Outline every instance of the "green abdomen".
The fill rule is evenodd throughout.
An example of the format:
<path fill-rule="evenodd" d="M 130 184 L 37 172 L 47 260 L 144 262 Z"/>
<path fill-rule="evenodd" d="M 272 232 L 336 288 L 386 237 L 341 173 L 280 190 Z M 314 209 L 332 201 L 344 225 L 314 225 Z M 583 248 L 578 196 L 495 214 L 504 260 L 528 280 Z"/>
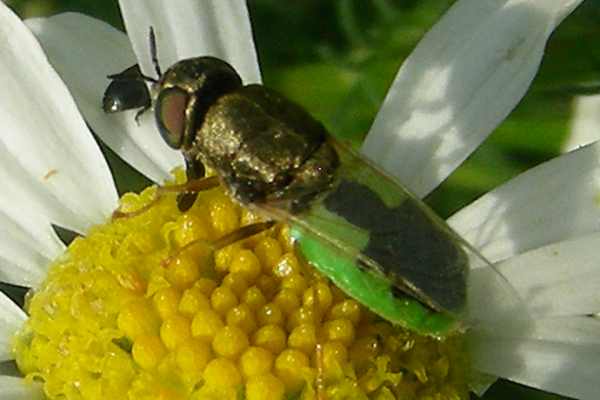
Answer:
<path fill-rule="evenodd" d="M 292 226 L 292 231 L 300 250 L 313 265 L 335 282 L 337 286 L 385 319 L 422 334 L 441 337 L 461 327 L 457 316 L 462 313 L 465 303 L 467 258 L 463 250 L 445 227 L 425 212 L 420 204 L 408 196 L 393 206 L 386 205 L 373 190 L 364 184 L 349 180 L 341 180 L 334 190 L 320 203 L 315 205 Z"/>

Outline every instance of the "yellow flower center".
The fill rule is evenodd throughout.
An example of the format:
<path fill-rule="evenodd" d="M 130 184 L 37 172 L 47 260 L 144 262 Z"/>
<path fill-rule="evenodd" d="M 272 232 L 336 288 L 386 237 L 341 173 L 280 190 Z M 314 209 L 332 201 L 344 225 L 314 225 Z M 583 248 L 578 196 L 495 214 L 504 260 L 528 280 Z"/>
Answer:
<path fill-rule="evenodd" d="M 213 241 L 257 220 L 256 216 L 232 203 L 220 188 L 200 193 L 195 205 L 185 214 L 178 211 L 174 195 L 166 196 L 144 213 L 118 218 L 92 229 L 86 237 L 74 240 L 65 254 L 51 266 L 46 281 L 26 301 L 30 317 L 14 340 L 15 357 L 20 370 L 30 380 L 41 381 L 48 399 L 251 399 L 379 399 L 468 399 L 466 376 L 467 364 L 460 335 L 442 341 L 418 336 L 384 322 L 336 288 L 297 256 L 283 224 L 214 252 L 210 246 Z M 127 194 L 121 200 L 121 211 L 134 211 L 152 200 L 156 188 L 148 188 L 141 195 Z"/>

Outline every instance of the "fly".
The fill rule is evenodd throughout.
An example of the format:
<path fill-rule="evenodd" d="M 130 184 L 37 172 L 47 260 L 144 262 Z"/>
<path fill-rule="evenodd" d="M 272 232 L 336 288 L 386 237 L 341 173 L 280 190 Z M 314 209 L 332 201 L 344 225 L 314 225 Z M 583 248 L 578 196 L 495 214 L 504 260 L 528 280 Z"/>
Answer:
<path fill-rule="evenodd" d="M 177 203 L 181 211 L 189 210 L 195 198 L 194 185 L 205 188 L 222 184 L 232 198 L 243 205 L 259 211 L 273 220 L 289 223 L 293 237 L 301 254 L 345 292 L 388 321 L 426 335 L 441 337 L 462 329 L 467 301 L 467 281 L 470 256 L 480 257 L 447 224 L 402 185 L 345 145 L 335 140 L 320 123 L 301 107 L 273 90 L 258 84 L 245 85 L 233 67 L 223 60 L 206 56 L 181 60 L 162 73 L 157 61 L 154 37 L 151 31 L 151 51 L 158 79 L 144 77 L 137 68 L 129 76 L 124 72 L 113 76 L 105 97 L 118 98 L 138 89 L 140 81 L 151 81 L 151 103 L 143 96 L 133 96 L 122 104 L 122 109 L 141 108 L 143 112 L 152 104 L 158 129 L 166 144 L 183 153 L 189 183 L 183 187 Z M 265 223 L 248 227 L 226 239 L 226 244 L 272 225 Z M 205 166 L 215 170 L 217 177 L 204 177 Z M 117 83 L 125 86 L 123 93 L 110 87 Z"/>

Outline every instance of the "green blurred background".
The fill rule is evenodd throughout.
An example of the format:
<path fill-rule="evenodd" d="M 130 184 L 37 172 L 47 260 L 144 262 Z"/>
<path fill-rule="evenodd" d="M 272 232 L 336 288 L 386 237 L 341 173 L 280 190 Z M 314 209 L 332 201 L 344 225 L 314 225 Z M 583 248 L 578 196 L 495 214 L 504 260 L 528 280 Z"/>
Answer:
<path fill-rule="evenodd" d="M 366 133 L 399 66 L 427 30 L 454 1 L 450 0 L 344 0 L 329 1 L 317 0 L 290 1 L 270 0 L 248 0 L 265 84 L 280 90 L 303 105 L 327 125 L 330 130 L 359 144 Z M 426 200 L 441 216 L 448 216 L 481 195 L 521 172 L 559 154 L 568 133 L 572 99 L 579 85 L 599 80 L 600 70 L 600 24 L 600 1 L 588 0 L 557 29 L 550 40 L 541 69 L 528 93 L 511 115 L 471 157 Z M 77 0 L 14 0 L 7 2 L 23 17 L 48 15 L 64 11 L 79 11 L 104 20 L 122 29 L 117 1 Z M 485 394 L 484 399 L 522 399 L 545 400 L 562 398 L 504 381 L 499 381 Z M 141 177 L 111 156 L 113 167 L 118 169 L 120 191 L 138 189 L 146 183 Z M 283 47 L 281 43 L 282 34 L 287 38 Z"/>

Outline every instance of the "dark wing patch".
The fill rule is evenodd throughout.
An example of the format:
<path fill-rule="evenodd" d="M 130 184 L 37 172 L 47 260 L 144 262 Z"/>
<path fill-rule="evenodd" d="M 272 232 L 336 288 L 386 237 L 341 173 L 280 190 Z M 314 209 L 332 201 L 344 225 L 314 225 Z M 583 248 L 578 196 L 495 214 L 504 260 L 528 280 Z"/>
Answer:
<path fill-rule="evenodd" d="M 325 198 L 324 204 L 327 209 L 346 219 L 350 223 L 370 232 L 368 244 L 361 252 L 381 267 L 381 272 L 390 278 L 396 287 L 439 311 L 445 310 L 458 313 L 464 308 L 466 297 L 466 285 L 467 257 L 463 249 L 450 238 L 448 234 L 431 221 L 418 204 L 408 199 L 396 207 L 391 208 L 385 205 L 376 193 L 363 184 L 342 179 L 336 189 Z"/>

